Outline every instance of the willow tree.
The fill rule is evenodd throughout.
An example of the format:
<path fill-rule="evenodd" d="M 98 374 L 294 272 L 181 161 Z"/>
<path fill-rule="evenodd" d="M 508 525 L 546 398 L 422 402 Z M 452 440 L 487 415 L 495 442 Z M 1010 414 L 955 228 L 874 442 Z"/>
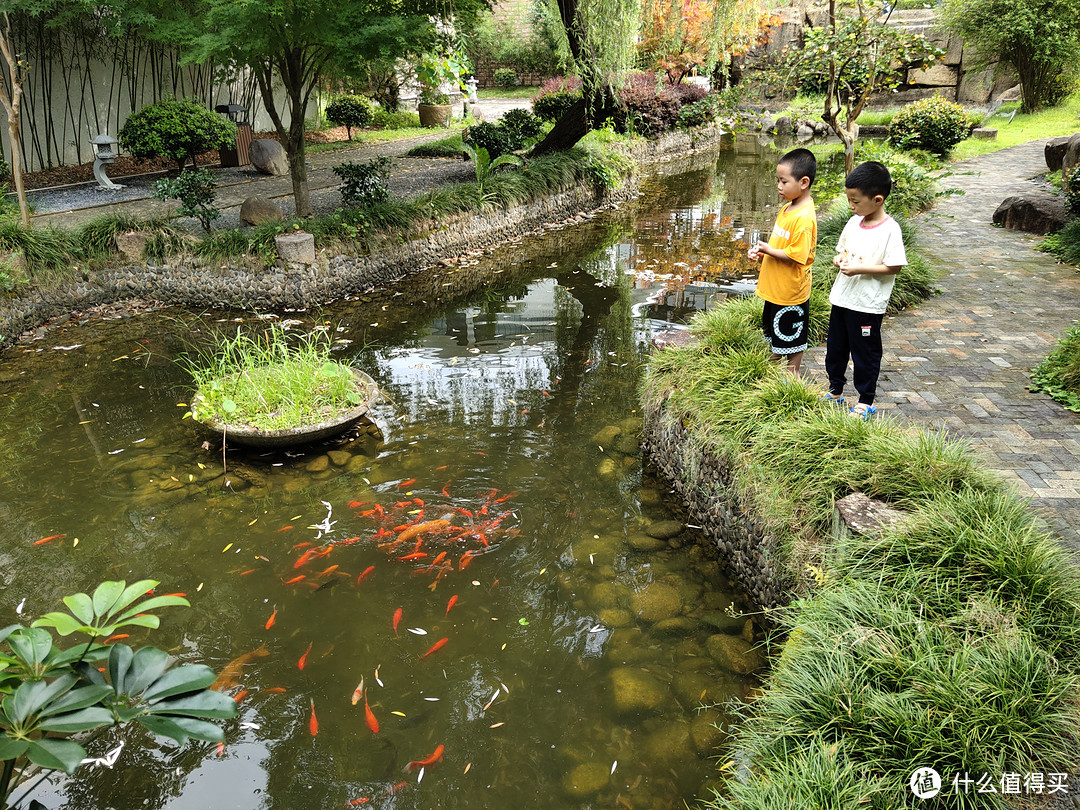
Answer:
<path fill-rule="evenodd" d="M 652 69 L 664 72 L 671 84 L 676 84 L 693 71 L 709 76 L 734 52 L 749 44 L 758 36 L 761 8 L 757 0 L 644 0 L 642 10 L 640 52 L 643 62 Z"/>
<path fill-rule="evenodd" d="M 616 90 L 621 87 L 634 64 L 636 53 L 635 44 L 639 29 L 640 0 L 556 0 L 562 25 L 565 31 L 568 45 L 582 83 L 582 98 L 564 114 L 549 133 L 534 149 L 534 154 L 543 154 L 570 148 L 588 132 L 595 124 L 613 116 L 616 110 Z"/>

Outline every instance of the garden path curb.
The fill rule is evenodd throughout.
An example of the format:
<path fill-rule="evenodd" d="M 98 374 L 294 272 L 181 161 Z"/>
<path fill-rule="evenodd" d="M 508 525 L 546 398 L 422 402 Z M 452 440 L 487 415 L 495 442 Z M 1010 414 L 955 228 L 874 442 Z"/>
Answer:
<path fill-rule="evenodd" d="M 1012 482 L 1034 505 L 1071 551 L 1080 553 L 1080 415 L 1068 411 L 1047 396 L 1029 391 L 1030 373 L 1080 317 L 1080 276 L 1076 269 L 1035 250 L 1039 238 L 991 226 L 991 214 L 1004 197 L 1033 189 L 1036 178 L 1046 172 L 1043 139 L 956 163 L 945 185 L 964 190 L 964 195 L 943 197 L 930 215 L 923 217 L 919 234 L 921 249 L 941 269 L 940 294 L 886 320 L 882 330 L 885 347 L 877 401 L 879 411 L 969 440 L 990 466 Z M 824 381 L 824 344 L 808 353 L 809 369 Z"/>

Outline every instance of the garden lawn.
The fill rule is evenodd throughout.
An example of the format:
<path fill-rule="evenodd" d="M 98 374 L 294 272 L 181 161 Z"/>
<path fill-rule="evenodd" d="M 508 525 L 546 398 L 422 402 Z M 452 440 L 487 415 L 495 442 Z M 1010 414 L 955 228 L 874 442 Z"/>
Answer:
<path fill-rule="evenodd" d="M 970 138 L 957 145 L 950 156 L 955 161 L 996 151 L 1030 141 L 1066 135 L 1080 131 L 1080 93 L 1076 93 L 1060 105 L 1027 115 L 1017 112 L 1010 123 L 1008 116 L 1020 105 L 1016 104 L 1008 105 L 997 112 L 984 126 L 999 130 L 994 140 Z"/>

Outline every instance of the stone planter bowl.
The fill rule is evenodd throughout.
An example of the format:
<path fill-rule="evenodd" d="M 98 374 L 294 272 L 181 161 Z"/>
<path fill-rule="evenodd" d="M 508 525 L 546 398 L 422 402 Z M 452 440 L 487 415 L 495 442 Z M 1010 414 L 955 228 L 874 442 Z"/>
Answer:
<path fill-rule="evenodd" d="M 363 400 L 360 404 L 343 411 L 333 418 L 314 424 L 285 429 L 265 430 L 242 424 L 224 424 L 210 418 L 199 418 L 198 408 L 203 399 L 201 393 L 196 393 L 191 402 L 191 411 L 195 422 L 206 432 L 219 437 L 224 436 L 227 442 L 255 448 L 276 449 L 312 443 L 340 435 L 366 415 L 378 394 L 376 383 L 368 374 L 356 369 L 351 369 Z"/>
<path fill-rule="evenodd" d="M 425 127 L 447 127 L 452 117 L 452 105 L 448 104 L 444 105 L 440 105 L 418 104 L 418 113 L 421 125 Z"/>

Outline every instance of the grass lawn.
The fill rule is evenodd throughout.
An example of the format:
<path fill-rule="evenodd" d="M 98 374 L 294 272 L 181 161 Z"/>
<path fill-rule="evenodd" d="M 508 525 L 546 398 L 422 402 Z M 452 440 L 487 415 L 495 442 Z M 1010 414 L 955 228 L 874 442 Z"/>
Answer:
<path fill-rule="evenodd" d="M 969 138 L 956 146 L 950 156 L 954 161 L 985 154 L 1033 140 L 1067 135 L 1080 131 L 1080 92 L 1072 96 L 1061 105 L 1031 114 L 1016 113 L 1010 122 L 1008 117 L 1019 107 L 1018 103 L 1005 105 L 984 125 L 998 130 L 997 138 L 991 140 Z"/>
<path fill-rule="evenodd" d="M 316 154 L 347 150 L 361 146 L 405 140 L 438 132 L 456 133 L 475 121 L 471 119 L 454 119 L 448 128 L 441 130 L 422 127 L 408 127 L 399 129 L 366 130 L 354 134 L 352 141 L 344 140 L 321 144 L 306 144 L 306 150 L 307 154 Z"/>
<path fill-rule="evenodd" d="M 487 99 L 510 98 L 515 99 L 532 99 L 540 89 L 536 86 L 517 86 L 519 87 L 505 88 L 500 87 L 479 89 L 477 93 L 478 98 L 482 100 Z"/>

